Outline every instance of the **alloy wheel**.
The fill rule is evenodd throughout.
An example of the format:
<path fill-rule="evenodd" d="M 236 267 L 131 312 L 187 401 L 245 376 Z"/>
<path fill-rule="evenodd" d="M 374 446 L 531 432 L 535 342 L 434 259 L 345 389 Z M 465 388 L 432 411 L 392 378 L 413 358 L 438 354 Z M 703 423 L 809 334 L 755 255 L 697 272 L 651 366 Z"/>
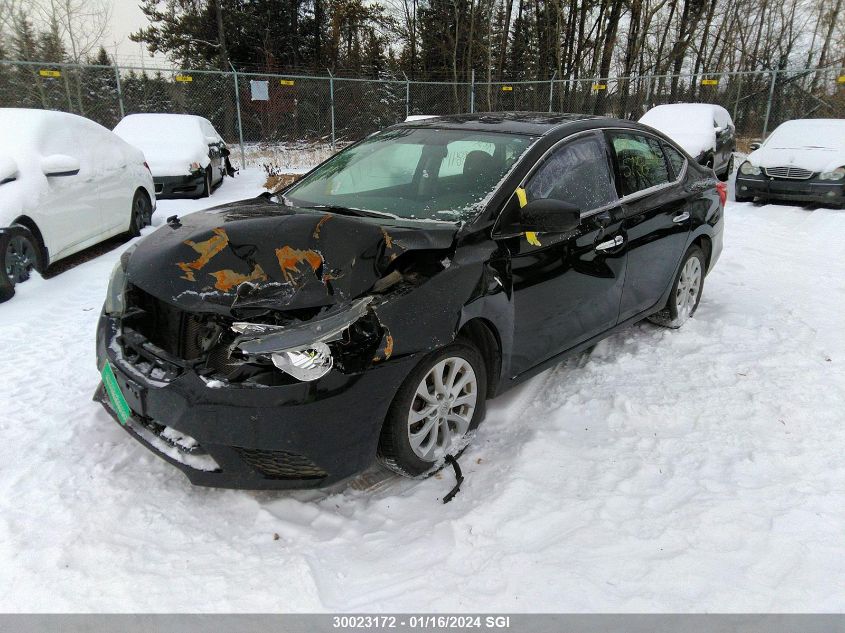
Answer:
<path fill-rule="evenodd" d="M 702 268 L 701 263 L 698 257 L 692 256 L 685 262 L 679 278 L 676 293 L 676 305 L 678 318 L 682 320 L 688 319 L 696 306 L 701 287 L 702 275 Z"/>
<path fill-rule="evenodd" d="M 29 278 L 31 270 L 35 267 L 36 261 L 36 253 L 35 248 L 31 241 L 25 237 L 18 235 L 11 237 L 8 243 L 5 254 L 5 271 L 8 278 L 14 283 L 20 283 L 25 281 Z"/>
<path fill-rule="evenodd" d="M 433 462 L 445 455 L 467 433 L 477 405 L 478 391 L 477 377 L 470 363 L 462 357 L 449 357 L 442 360 L 429 370 L 416 389 L 408 416 L 408 436 L 412 450 L 422 460 Z"/>

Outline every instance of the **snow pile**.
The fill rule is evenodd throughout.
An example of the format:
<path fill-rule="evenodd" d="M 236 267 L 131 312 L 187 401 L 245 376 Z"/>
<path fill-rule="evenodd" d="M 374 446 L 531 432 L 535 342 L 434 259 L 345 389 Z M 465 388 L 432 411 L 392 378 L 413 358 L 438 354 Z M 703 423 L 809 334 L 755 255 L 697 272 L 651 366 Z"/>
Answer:
<path fill-rule="evenodd" d="M 143 151 L 152 174 L 159 177 L 186 175 L 191 172 L 190 165 L 197 162 L 203 167 L 210 165 L 209 146 L 211 139 L 207 139 L 202 126 L 203 118 L 194 115 L 166 114 L 134 114 L 124 117 L 114 129 L 115 133 L 129 143 Z M 219 136 L 215 136 L 217 143 L 221 140 Z"/>
<path fill-rule="evenodd" d="M 574 358 L 490 403 L 488 417 L 460 462 L 467 478 L 458 496 L 446 506 L 438 501 L 454 485 L 451 470 L 421 482 L 370 473 L 347 488 L 324 492 L 256 493 L 193 488 L 181 473 L 136 443 L 90 398 L 98 382 L 93 349 L 94 330 L 111 269 L 123 246 L 50 279 L 28 281 L 0 311 L 3 338 L 0 467 L 0 611 L 318 611 L 323 610 L 476 611 L 838 611 L 842 606 L 842 527 L 845 522 L 845 425 L 841 424 L 845 401 L 845 256 L 829 256 L 820 274 L 817 254 L 845 252 L 845 214 L 839 211 L 729 203 L 725 250 L 715 272 L 707 278 L 699 314 L 678 332 L 640 324 L 599 344 L 592 354 Z M 199 201 L 161 202 L 156 222 Z M 233 184 L 253 183 L 251 194 L 260 192 L 261 172 L 249 171 Z"/>

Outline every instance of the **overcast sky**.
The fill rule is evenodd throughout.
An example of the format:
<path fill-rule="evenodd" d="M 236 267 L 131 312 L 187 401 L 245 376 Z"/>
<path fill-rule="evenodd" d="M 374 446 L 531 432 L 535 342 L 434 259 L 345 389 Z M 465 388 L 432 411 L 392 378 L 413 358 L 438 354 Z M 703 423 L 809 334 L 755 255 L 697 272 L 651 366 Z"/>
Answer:
<path fill-rule="evenodd" d="M 130 33 L 149 24 L 140 8 L 137 0 L 112 0 L 111 28 L 104 44 L 109 53 L 113 55 L 119 64 L 125 64 L 140 65 L 142 62 L 147 65 L 162 65 L 164 58 L 150 58 L 144 46 L 129 40 Z"/>

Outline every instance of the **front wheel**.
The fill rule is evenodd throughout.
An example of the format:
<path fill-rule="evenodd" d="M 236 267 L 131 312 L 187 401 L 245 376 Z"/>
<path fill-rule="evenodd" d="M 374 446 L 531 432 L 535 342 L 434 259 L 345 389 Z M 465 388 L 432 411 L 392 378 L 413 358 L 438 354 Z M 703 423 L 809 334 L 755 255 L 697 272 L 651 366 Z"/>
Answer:
<path fill-rule="evenodd" d="M 134 195 L 132 204 L 131 213 L 130 225 L 128 233 L 130 237 L 138 237 L 142 228 L 151 224 L 152 214 L 152 206 L 149 198 L 145 192 L 138 190 Z"/>
<path fill-rule="evenodd" d="M 390 408 L 382 430 L 378 448 L 378 459 L 385 466 L 402 475 L 412 477 L 422 475 L 443 461 L 446 455 L 458 455 L 465 447 L 467 434 L 477 427 L 484 415 L 487 377 L 485 364 L 478 350 L 467 342 L 459 340 L 428 356 L 413 370 L 399 389 Z"/>
<path fill-rule="evenodd" d="M 16 285 L 28 280 L 33 270 L 42 270 L 41 252 L 38 241 L 28 229 L 19 225 L 14 225 L 0 234 L 0 256 L 2 260 L 0 268 L 0 303 L 9 299 L 14 295 Z"/>
<path fill-rule="evenodd" d="M 703 288 L 706 261 L 703 252 L 700 247 L 693 245 L 687 252 L 675 279 L 666 307 L 648 318 L 651 322 L 668 328 L 680 328 L 695 312 L 699 304 Z"/>

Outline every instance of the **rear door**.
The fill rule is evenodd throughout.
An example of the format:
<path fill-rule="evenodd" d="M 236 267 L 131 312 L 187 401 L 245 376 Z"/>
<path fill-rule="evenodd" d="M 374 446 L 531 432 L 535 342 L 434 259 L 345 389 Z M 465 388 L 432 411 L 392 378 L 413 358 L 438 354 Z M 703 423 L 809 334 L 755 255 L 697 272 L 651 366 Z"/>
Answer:
<path fill-rule="evenodd" d="M 621 211 L 613 180 L 613 169 L 602 132 L 590 131 L 564 140 L 541 159 L 524 182 L 527 200 L 555 198 L 575 205 L 583 212 L 581 226 L 572 232 L 557 234 L 520 235 L 503 240 L 510 256 L 514 307 L 513 370 L 518 374 L 614 326 L 617 320 L 624 279 L 625 261 Z M 519 205 L 518 196 L 514 195 L 508 205 Z"/>
<path fill-rule="evenodd" d="M 690 200 L 681 183 L 686 171 L 686 158 L 679 152 L 656 137 L 640 131 L 612 130 L 607 133 L 616 165 L 618 185 L 623 204 L 622 223 L 627 242 L 627 269 L 620 307 L 619 320 L 623 321 L 655 306 L 671 283 L 686 244 L 691 225 Z"/>

